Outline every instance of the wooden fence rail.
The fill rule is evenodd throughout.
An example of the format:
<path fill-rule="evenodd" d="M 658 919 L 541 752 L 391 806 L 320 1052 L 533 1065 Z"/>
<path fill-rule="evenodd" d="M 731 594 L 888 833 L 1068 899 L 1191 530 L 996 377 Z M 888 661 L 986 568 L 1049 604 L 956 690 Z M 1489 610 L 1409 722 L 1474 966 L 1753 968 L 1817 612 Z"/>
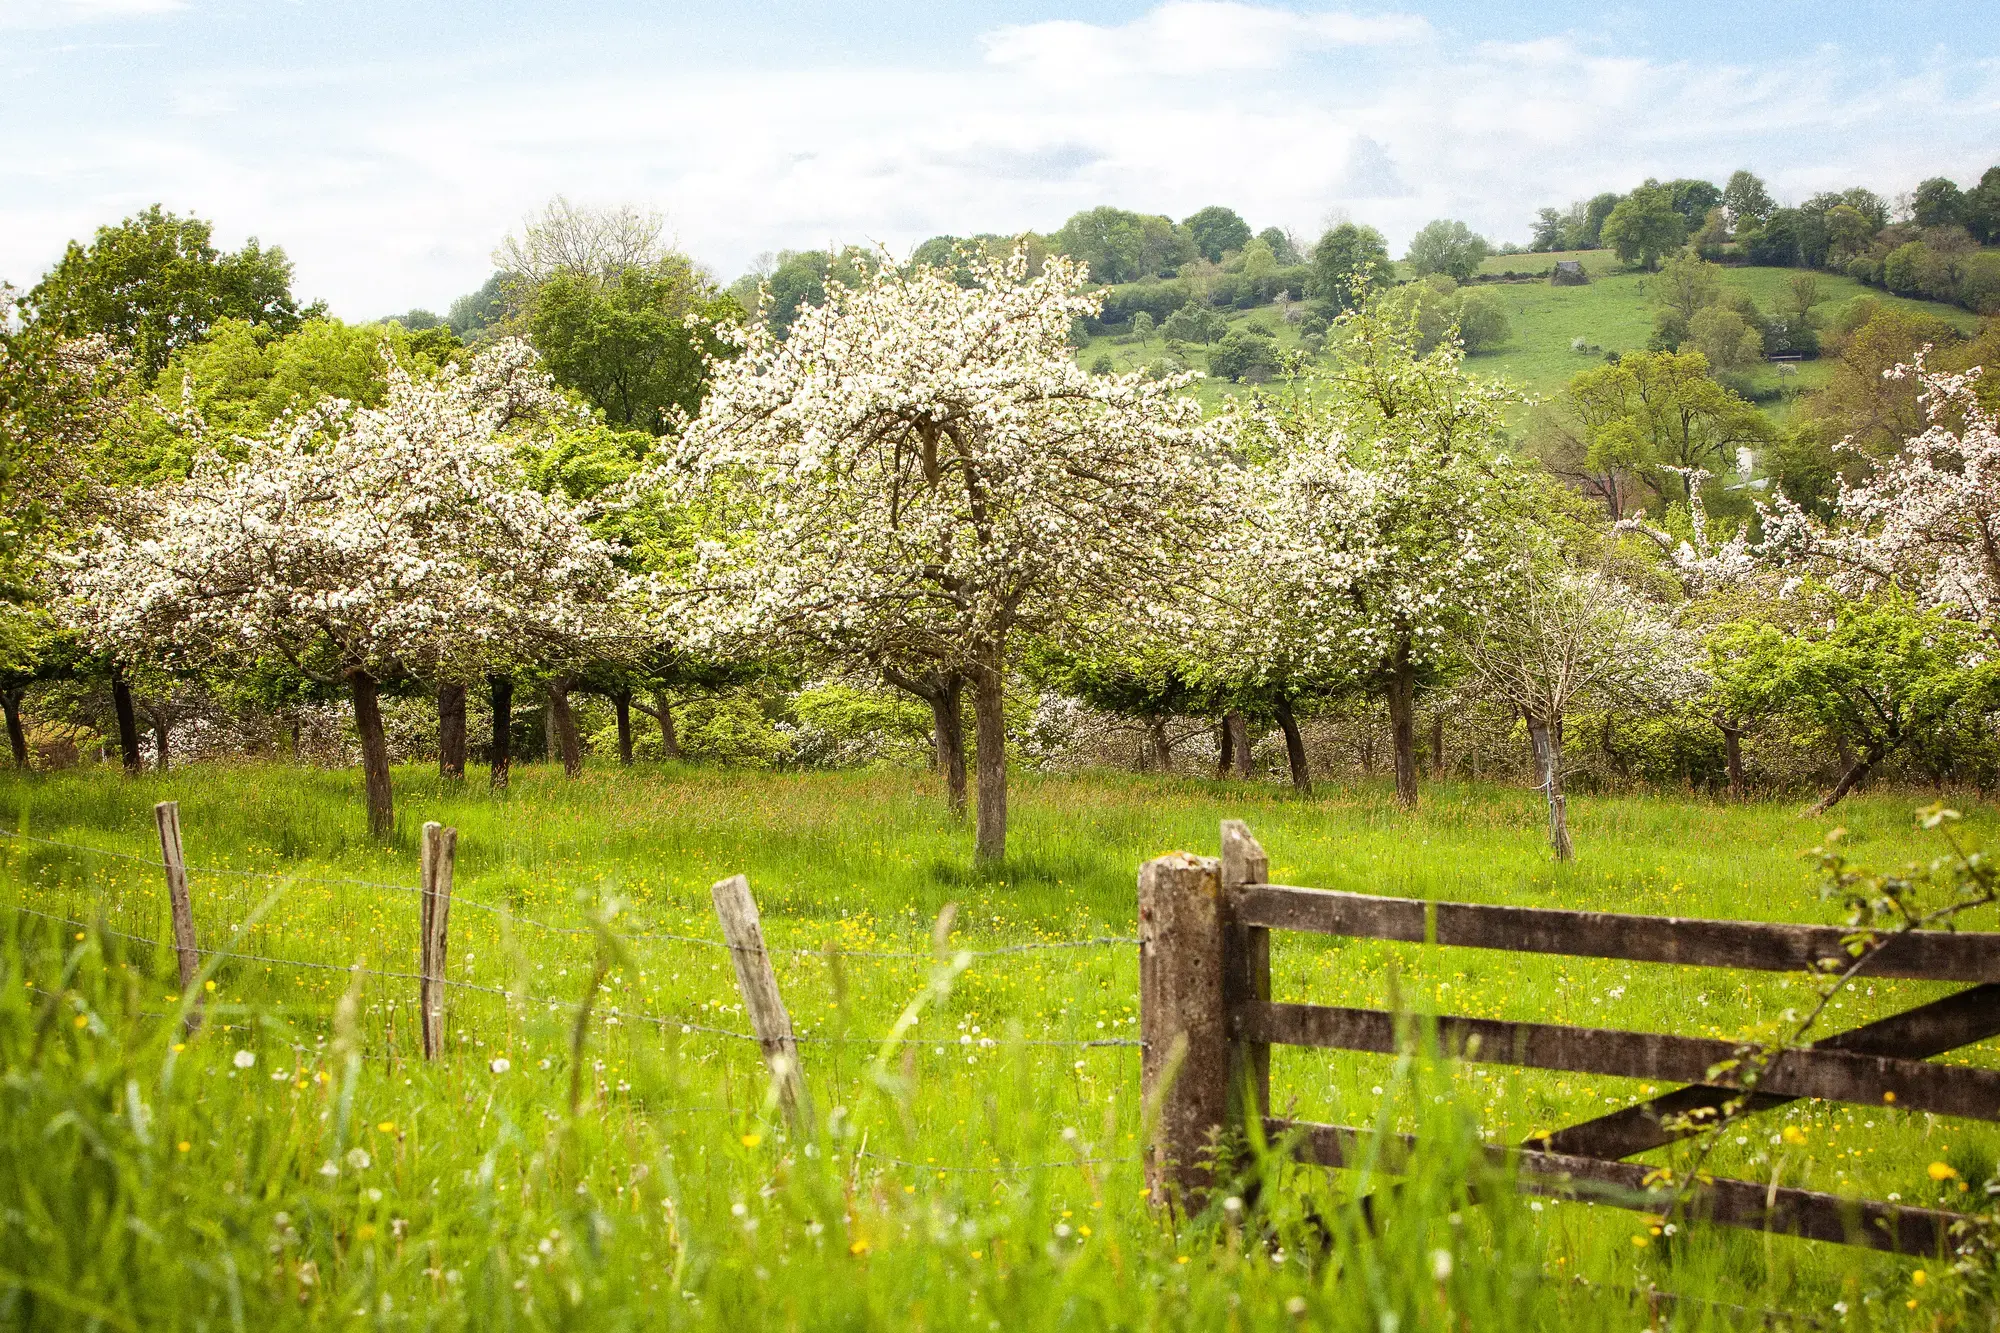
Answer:
<path fill-rule="evenodd" d="M 1369 1130 L 1271 1116 L 1269 1050 L 1275 1044 L 1394 1054 L 1412 1039 L 1412 1025 L 1390 1011 L 1272 1001 L 1268 933 L 1274 929 L 1453 946 L 1722 968 L 1825 973 L 1854 966 L 1845 931 L 1831 927 L 1653 917 L 1412 900 L 1268 884 L 1266 856 L 1241 821 L 1224 821 L 1219 861 L 1181 853 L 1149 862 L 1140 870 L 1142 1081 L 1155 1126 L 1148 1167 L 1155 1196 L 1199 1203 L 1211 1185 L 1213 1147 L 1257 1117 L 1272 1140 L 1290 1142 L 1302 1160 L 1340 1167 L 1365 1156 L 1390 1169 L 1414 1147 L 1407 1139 L 1383 1144 Z M 1737 1098 L 1753 1113 L 1808 1097 L 2000 1121 L 2000 1070 L 1930 1064 L 1929 1058 L 2000 1034 L 2000 933 L 1917 931 L 1886 936 L 1860 963 L 1861 975 L 1979 983 L 1948 997 L 1774 1056 L 1747 1097 L 1736 1083 L 1747 1048 L 1715 1039 L 1446 1015 L 1434 1020 L 1438 1047 L 1465 1061 L 1682 1083 L 1671 1092 L 1492 1154 L 1515 1165 L 1525 1190 L 1655 1210 L 1673 1201 L 1653 1167 L 1624 1160 L 1694 1132 L 1688 1125 Z M 1695 1214 L 1715 1222 L 1916 1254 L 1937 1253 L 1960 1215 L 1746 1181 L 1704 1180 L 1691 1196 Z"/>

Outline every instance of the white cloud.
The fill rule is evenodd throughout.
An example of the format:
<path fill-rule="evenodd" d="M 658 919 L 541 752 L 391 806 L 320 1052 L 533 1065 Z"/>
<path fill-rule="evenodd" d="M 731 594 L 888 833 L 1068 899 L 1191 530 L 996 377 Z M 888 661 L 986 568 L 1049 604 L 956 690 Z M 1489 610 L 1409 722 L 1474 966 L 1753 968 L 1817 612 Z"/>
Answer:
<path fill-rule="evenodd" d="M 1278 68 L 1301 56 L 1342 48 L 1381 46 L 1419 42 L 1431 34 L 1430 24 L 1420 16 L 1399 14 L 1365 17 L 1347 13 L 1304 14 L 1283 9 L 1217 0 L 1173 0 L 1130 22 L 1112 27 L 1065 19 L 1001 28 L 985 38 L 987 60 L 1047 79 L 1091 78 L 1118 75 L 1183 75 Z"/>
<path fill-rule="evenodd" d="M 0 29 L 53 28 L 111 20 L 151 16 L 185 9 L 185 0 L 0 0 Z"/>
<path fill-rule="evenodd" d="M 352 318 L 444 303 L 482 282 L 496 241 L 551 194 L 664 210 L 686 247 L 729 278 L 766 250 L 852 241 L 906 248 L 930 234 L 1055 228 L 1073 211 L 1106 202 L 1181 217 L 1210 202 L 1234 205 L 1254 224 L 1309 228 L 1336 209 L 1382 229 L 1396 246 L 1432 217 L 1459 217 L 1496 240 L 1524 238 L 1534 208 L 1662 177 L 1758 169 L 1782 196 L 1860 182 L 1892 194 L 1935 172 L 1976 180 L 2000 139 L 1996 70 L 1972 61 L 1902 74 L 1825 49 L 1762 64 L 1665 62 L 1593 53 L 1566 39 L 1477 45 L 1439 37 L 1385 46 L 1331 46 L 1327 18 L 1245 5 L 1167 5 L 1116 32 L 1136 34 L 1140 52 L 1117 81 L 1080 76 L 1051 89 L 1047 63 L 992 57 L 1012 28 L 956 66 L 624 73 L 603 69 L 438 73 L 436 62 L 248 71 L 232 79 L 190 70 L 141 112 L 79 125 L 51 117 L 30 133 L 0 135 L 0 274 L 30 283 L 70 239 L 155 200 L 213 218 L 230 245 L 251 233 L 285 246 L 298 264 L 300 290 Z M 1211 72 L 1193 79 L 1175 71 L 1163 33 L 1194 19 L 1210 26 Z M 1300 31 L 1321 33 L 1312 62 L 1283 65 Z"/>

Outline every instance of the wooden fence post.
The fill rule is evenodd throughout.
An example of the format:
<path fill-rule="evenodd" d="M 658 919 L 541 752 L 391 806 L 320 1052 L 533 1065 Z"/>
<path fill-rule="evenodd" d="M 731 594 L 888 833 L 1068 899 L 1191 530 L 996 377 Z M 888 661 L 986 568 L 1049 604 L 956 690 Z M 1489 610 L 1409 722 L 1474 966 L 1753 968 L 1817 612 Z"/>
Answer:
<path fill-rule="evenodd" d="M 1268 884 L 1268 857 L 1242 820 L 1224 820 L 1221 825 L 1221 885 L 1224 926 L 1224 1002 L 1233 1014 L 1243 1003 L 1268 1001 L 1270 996 L 1269 928 L 1238 924 L 1235 912 L 1235 894 L 1246 886 Z M 1244 1040 L 1232 1031 L 1228 1074 L 1235 1115 L 1241 1120 L 1261 1119 L 1270 1113 L 1270 1045 L 1265 1042 Z"/>
<path fill-rule="evenodd" d="M 180 989 L 184 999 L 194 984 L 200 968 L 200 957 L 193 919 L 182 845 L 177 801 L 156 803 L 155 812 L 168 893 Z M 185 1030 L 191 1033 L 199 1024 L 198 1009 L 190 1005 L 185 1023 Z"/>
<path fill-rule="evenodd" d="M 1178 1198 L 1187 1209 L 1199 1209 L 1212 1182 L 1210 1164 L 1205 1157 L 1228 1120 L 1230 1051 L 1224 997 L 1224 933 L 1218 861 L 1177 852 L 1145 863 L 1139 876 L 1142 1096 L 1154 1124 L 1146 1169 L 1156 1203 Z"/>
<path fill-rule="evenodd" d="M 810 1134 L 814 1119 L 792 1028 L 762 936 L 760 918 L 746 878 L 737 874 L 712 885 L 712 896 L 752 1027 L 779 1088 L 781 1101 L 794 1128 Z"/>
<path fill-rule="evenodd" d="M 444 998 L 449 912 L 452 889 L 457 831 L 433 821 L 424 823 L 421 851 L 420 987 L 420 1027 L 424 1058 L 435 1061 L 444 1051 Z"/>

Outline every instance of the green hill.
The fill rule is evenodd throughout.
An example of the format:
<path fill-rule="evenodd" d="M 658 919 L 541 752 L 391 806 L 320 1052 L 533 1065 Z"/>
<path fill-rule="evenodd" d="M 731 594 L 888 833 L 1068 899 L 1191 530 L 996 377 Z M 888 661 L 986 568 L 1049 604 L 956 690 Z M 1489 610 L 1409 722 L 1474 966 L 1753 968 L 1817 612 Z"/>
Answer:
<path fill-rule="evenodd" d="M 1645 349 L 1651 335 L 1657 307 L 1648 289 L 1655 276 L 1624 267 L 1608 249 L 1559 253 L 1494 256 L 1481 265 L 1482 288 L 1498 298 L 1508 314 L 1510 334 L 1502 346 L 1469 358 L 1473 369 L 1509 379 L 1533 397 L 1550 397 L 1560 392 L 1574 374 L 1601 361 L 1606 353 Z M 1851 302 L 1863 299 L 1923 312 L 1972 333 L 1981 325 L 1981 318 L 1955 306 L 1894 296 L 1845 276 L 1815 273 L 1825 300 L 1816 310 L 1823 327 L 1835 325 Z M 1795 393 L 1823 384 L 1831 369 L 1829 362 L 1809 361 L 1793 367 L 1761 366 L 1747 377 L 1768 410 L 1782 417 Z M 1121 334 L 1097 335 L 1078 351 L 1079 362 L 1089 368 L 1107 358 L 1117 372 L 1162 363 L 1170 353 L 1158 332 L 1143 343 Z M 1745 291 L 1761 310 L 1774 310 L 1797 268 L 1731 266 L 1721 271 L 1725 292 Z M 1222 312 L 1232 329 L 1254 323 L 1275 334 L 1282 349 L 1298 347 L 1297 325 L 1285 322 L 1275 304 L 1250 310 Z M 1553 287 L 1545 277 L 1557 260 L 1579 260 L 1592 280 L 1585 286 Z M 1247 386 L 1205 379 L 1193 391 L 1206 406 L 1215 407 Z M 1191 345 L 1184 357 L 1193 368 L 1206 369 L 1209 349 Z M 1577 338 L 1591 351 L 1575 351 Z"/>

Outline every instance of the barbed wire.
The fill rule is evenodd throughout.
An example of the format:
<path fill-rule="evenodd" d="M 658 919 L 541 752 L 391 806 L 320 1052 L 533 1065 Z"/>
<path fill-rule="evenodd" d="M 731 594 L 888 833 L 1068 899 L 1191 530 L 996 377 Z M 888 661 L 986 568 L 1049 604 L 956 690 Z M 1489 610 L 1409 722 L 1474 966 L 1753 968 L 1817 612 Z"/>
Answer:
<path fill-rule="evenodd" d="M 190 875 L 216 875 L 348 887 L 370 888 L 421 895 L 421 886 L 362 879 L 186 864 L 183 869 Z M 1046 950 L 1138 945 L 1137 937 L 1099 936 L 1076 940 L 1036 941 L 953 952 L 966 952 L 976 958 L 1004 956 Z M 846 949 L 830 942 L 816 947 L 767 948 L 766 952 L 779 956 L 808 957 L 828 955 L 888 960 L 932 960 L 936 951 L 897 951 Z M 598 928 L 559 925 L 522 915 L 505 906 L 454 894 L 451 903 L 503 917 L 506 921 L 558 934 L 574 936 L 595 936 Z M 133 853 L 35 836 L 0 826 L 0 836 L 81 853 L 118 859 L 154 868 L 163 868 L 160 861 Z M 617 937 L 625 943 L 663 940 L 721 949 L 732 947 L 724 940 L 660 930 L 644 929 Z"/>
<path fill-rule="evenodd" d="M 194 952 L 203 957 L 224 957 L 271 966 L 292 967 L 406 981 L 423 981 L 423 974 L 301 959 L 283 958 L 228 949 L 198 949 Z M 651 1024 L 664 1030 L 679 1026 L 684 1035 L 697 1032 L 758 1043 L 758 1036 L 685 1017 L 653 1014 L 608 1004 L 603 1011 L 607 1017 Z M 1065 1046 L 1079 1048 L 1102 1047 L 1142 1047 L 1144 1042 L 1124 1039 L 1021 1038 L 1013 1041 L 984 1037 L 978 1043 L 945 1041 L 918 1036 L 908 1042 L 911 1046 L 942 1045 L 955 1050 L 969 1045 L 984 1049 L 1007 1045 Z M 10 911 L 160 949 L 178 948 L 168 941 L 100 926 L 71 917 L 20 905 L 10 905 Z M 488 994 L 530 1003 L 535 1000 L 524 992 L 457 979 L 439 978 L 444 987 Z M 794 1037 L 799 1043 L 881 1045 L 883 1038 L 802 1034 Z M 548 996 L 546 1003 L 553 1008 L 564 1002 Z"/>

